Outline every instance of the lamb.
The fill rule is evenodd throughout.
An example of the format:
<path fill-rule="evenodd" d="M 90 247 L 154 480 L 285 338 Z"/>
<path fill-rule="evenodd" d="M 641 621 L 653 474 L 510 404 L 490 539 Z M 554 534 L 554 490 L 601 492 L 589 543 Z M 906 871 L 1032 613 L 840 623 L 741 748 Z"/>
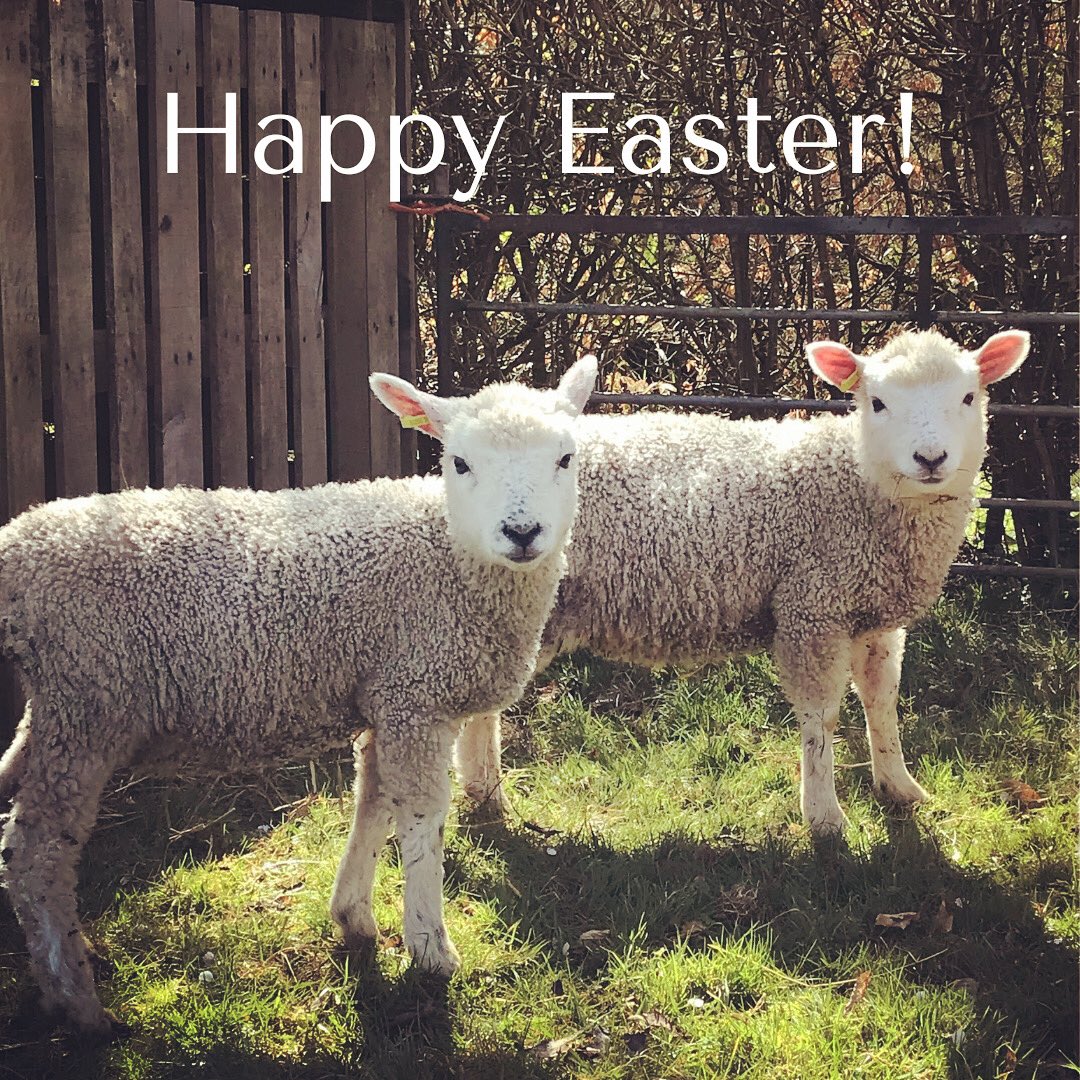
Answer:
<path fill-rule="evenodd" d="M 550 392 L 509 384 L 489 387 L 467 399 L 439 400 L 390 375 L 372 376 L 373 392 L 405 422 L 443 441 L 444 476 L 325 485 L 305 490 L 137 490 L 58 501 L 28 511 L 0 530 L 0 645 L 16 662 L 29 703 L 13 743 L 0 763 L 0 795 L 15 793 L 0 845 L 8 894 L 26 935 L 31 966 L 46 1006 L 86 1033 L 105 1035 L 115 1022 L 98 1001 L 76 906 L 76 864 L 112 772 L 123 765 L 271 766 L 289 757 L 306 758 L 359 741 L 355 822 L 332 900 L 332 913 L 352 945 L 376 934 L 371 895 L 376 855 L 395 822 L 406 865 L 404 937 L 418 965 L 447 974 L 458 964 L 442 915 L 442 843 L 452 747 L 462 717 L 512 704 L 531 674 L 565 561 L 563 550 L 576 506 L 575 419 L 589 397 L 596 361 L 586 357 Z"/>
<path fill-rule="evenodd" d="M 545 631 L 540 669 L 557 655 L 582 646 L 610 659 L 647 664 L 716 662 L 732 655 L 769 648 L 802 732 L 801 808 L 815 836 L 839 831 L 846 821 L 835 792 L 832 741 L 843 695 L 852 680 L 865 710 L 875 791 L 882 800 L 902 807 L 928 798 L 905 764 L 897 724 L 897 699 L 906 628 L 932 605 L 962 540 L 986 446 L 988 385 L 1015 372 L 1028 353 L 1028 334 L 1014 330 L 995 334 L 976 352 L 967 352 L 936 332 L 900 332 L 876 355 L 858 357 L 842 345 L 825 340 L 807 346 L 808 361 L 820 378 L 854 395 L 854 411 L 847 415 L 776 421 L 734 421 L 710 416 L 652 415 L 586 417 L 580 430 L 581 506 L 555 611 Z M 491 714 L 470 720 L 456 746 L 457 771 L 468 794 L 501 810 L 499 717 Z"/>

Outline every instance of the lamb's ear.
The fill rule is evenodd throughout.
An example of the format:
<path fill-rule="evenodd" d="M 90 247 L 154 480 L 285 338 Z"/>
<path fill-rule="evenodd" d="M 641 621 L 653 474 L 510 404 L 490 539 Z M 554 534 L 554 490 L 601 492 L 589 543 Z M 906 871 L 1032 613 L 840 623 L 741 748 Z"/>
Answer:
<path fill-rule="evenodd" d="M 576 416 L 582 412 L 586 405 L 592 392 L 598 372 L 598 361 L 595 355 L 587 354 L 574 363 L 563 376 L 558 387 L 558 392 L 564 400 L 567 410 Z"/>
<path fill-rule="evenodd" d="M 974 355 L 980 370 L 980 378 L 983 386 L 1005 378 L 1018 369 L 1028 355 L 1030 343 L 1030 336 L 1027 331 L 1009 330 L 994 334 Z"/>
<path fill-rule="evenodd" d="M 386 373 L 374 373 L 369 378 L 371 389 L 381 403 L 400 418 L 403 427 L 417 429 L 442 441 L 454 404 L 449 399 L 441 399 L 421 391 L 405 380 Z"/>
<path fill-rule="evenodd" d="M 853 391 L 859 382 L 859 359 L 846 347 L 836 342 L 826 340 L 808 343 L 805 348 L 808 361 L 812 369 L 820 378 L 845 392 Z"/>

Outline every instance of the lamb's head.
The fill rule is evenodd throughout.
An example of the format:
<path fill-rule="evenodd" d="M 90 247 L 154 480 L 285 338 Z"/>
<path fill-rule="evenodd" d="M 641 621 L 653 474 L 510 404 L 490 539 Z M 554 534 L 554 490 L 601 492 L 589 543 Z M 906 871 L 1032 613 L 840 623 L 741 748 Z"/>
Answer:
<path fill-rule="evenodd" d="M 903 332 L 893 337 L 878 353 L 863 357 L 832 341 L 815 342 L 806 346 L 810 365 L 822 379 L 854 395 L 862 473 L 891 498 L 933 498 L 943 495 L 963 496 L 971 490 L 985 455 L 987 419 L 987 386 L 1013 373 L 1025 359 L 1029 346 L 1029 334 L 1011 329 L 991 336 L 979 350 L 967 351 L 935 331 Z"/>
<path fill-rule="evenodd" d="M 450 531 L 456 543 L 480 560 L 525 570 L 542 563 L 565 545 L 577 506 L 577 467 L 574 422 L 589 398 L 598 371 L 595 356 L 585 356 L 570 368 L 555 390 L 538 390 L 514 383 L 494 384 L 466 398 L 439 398 L 420 391 L 404 380 L 383 373 L 371 376 L 373 393 L 408 426 L 415 427 L 443 442 L 442 463 Z"/>

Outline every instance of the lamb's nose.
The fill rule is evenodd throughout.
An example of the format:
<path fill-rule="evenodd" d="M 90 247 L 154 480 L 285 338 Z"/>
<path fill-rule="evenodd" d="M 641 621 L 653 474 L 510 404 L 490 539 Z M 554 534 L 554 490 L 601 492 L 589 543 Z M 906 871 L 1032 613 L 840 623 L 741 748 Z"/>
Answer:
<path fill-rule="evenodd" d="M 930 472 L 934 472 L 937 468 L 945 462 L 948 456 L 947 452 L 943 451 L 940 455 L 933 459 L 929 459 L 923 455 L 917 452 L 913 453 L 913 458 L 917 463 L 925 468 Z"/>
<path fill-rule="evenodd" d="M 504 524 L 502 528 L 503 534 L 514 543 L 524 550 L 534 541 L 543 529 L 539 523 L 525 526 Z"/>

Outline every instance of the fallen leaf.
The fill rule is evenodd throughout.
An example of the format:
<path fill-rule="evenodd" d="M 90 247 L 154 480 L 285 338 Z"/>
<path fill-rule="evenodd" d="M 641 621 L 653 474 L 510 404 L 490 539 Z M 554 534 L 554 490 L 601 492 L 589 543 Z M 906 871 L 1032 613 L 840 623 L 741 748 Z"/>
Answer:
<path fill-rule="evenodd" d="M 630 1055 L 636 1055 L 644 1052 L 647 1047 L 650 1037 L 650 1031 L 647 1029 L 643 1031 L 625 1034 L 623 1037 L 627 1050 Z"/>
<path fill-rule="evenodd" d="M 1005 1075 L 1010 1075 L 1016 1070 L 1018 1063 L 1017 1055 L 1012 1049 L 1007 1047 L 1004 1056 L 1003 1071 Z"/>
<path fill-rule="evenodd" d="M 1019 778 L 1008 778 L 1003 780 L 1001 785 L 1006 802 L 1023 812 L 1034 810 L 1044 805 L 1046 800 L 1041 796 L 1037 790 Z"/>
<path fill-rule="evenodd" d="M 844 1007 L 844 1012 L 848 1013 L 857 1008 L 861 1005 L 866 994 L 866 989 L 870 984 L 870 971 L 861 971 L 855 977 L 855 984 L 851 990 L 851 997 L 848 998 L 848 1003 Z"/>
<path fill-rule="evenodd" d="M 933 918 L 931 925 L 932 932 L 937 933 L 951 933 L 953 926 L 953 914 L 946 903 L 944 899 L 942 899 L 939 907 Z"/>
<path fill-rule="evenodd" d="M 646 1012 L 640 1015 L 640 1019 L 650 1028 L 657 1028 L 669 1031 L 676 1031 L 677 1028 L 673 1021 L 660 1011 L 653 1009 Z"/>
<path fill-rule="evenodd" d="M 610 1036 L 601 1026 L 595 1026 L 588 1034 L 588 1041 L 581 1046 L 579 1051 L 585 1058 L 598 1058 L 605 1053 L 610 1043 Z"/>
<path fill-rule="evenodd" d="M 610 936 L 610 931 L 606 929 L 591 929 L 583 932 L 579 937 L 579 943 L 584 945 L 593 944 L 606 940 Z"/>
<path fill-rule="evenodd" d="M 567 1053 L 572 1049 L 577 1037 L 577 1035 L 560 1038 L 551 1038 L 526 1049 L 526 1053 L 540 1060 L 553 1060 Z"/>
<path fill-rule="evenodd" d="M 910 911 L 893 914 L 881 913 L 876 916 L 875 925 L 879 927 L 891 929 L 906 929 L 913 923 L 919 920 L 920 916 L 918 912 Z"/>
<path fill-rule="evenodd" d="M 706 924 L 697 920 L 689 920 L 680 926 L 680 934 L 683 938 L 687 938 L 704 933 L 706 929 Z"/>
<path fill-rule="evenodd" d="M 550 701 L 555 699 L 559 696 L 560 688 L 559 684 L 555 681 L 551 681 L 546 684 L 538 688 L 536 692 L 536 699 L 541 700 Z"/>

